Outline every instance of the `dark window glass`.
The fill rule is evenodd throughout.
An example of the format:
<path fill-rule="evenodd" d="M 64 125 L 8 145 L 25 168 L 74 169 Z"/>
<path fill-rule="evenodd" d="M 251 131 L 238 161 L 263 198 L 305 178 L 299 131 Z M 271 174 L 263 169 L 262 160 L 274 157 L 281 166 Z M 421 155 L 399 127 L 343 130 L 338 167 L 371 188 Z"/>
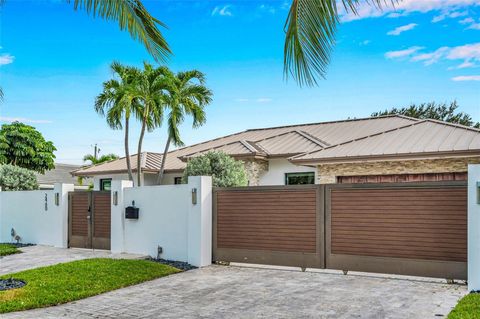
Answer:
<path fill-rule="evenodd" d="M 174 177 L 174 184 L 182 184 L 182 177 Z"/>
<path fill-rule="evenodd" d="M 286 173 L 285 176 L 285 185 L 295 185 L 310 184 L 314 184 L 315 182 L 315 173 L 313 172 L 304 172 L 300 173 Z"/>
<path fill-rule="evenodd" d="M 105 191 L 110 191 L 111 189 L 111 181 L 113 180 L 109 179 L 101 179 L 100 182 L 100 190 Z"/>

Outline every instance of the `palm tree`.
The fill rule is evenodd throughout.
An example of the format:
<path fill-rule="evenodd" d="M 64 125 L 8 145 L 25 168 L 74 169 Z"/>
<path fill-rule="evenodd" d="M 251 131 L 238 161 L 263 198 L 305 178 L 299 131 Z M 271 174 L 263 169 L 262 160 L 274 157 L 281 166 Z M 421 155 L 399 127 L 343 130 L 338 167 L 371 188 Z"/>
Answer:
<path fill-rule="evenodd" d="M 3 102 L 4 95 L 3 90 L 0 86 L 0 102 Z"/>
<path fill-rule="evenodd" d="M 337 3 L 341 3 L 346 11 L 357 14 L 357 8 L 361 5 L 369 4 L 379 9 L 390 1 L 393 5 L 400 0 L 293 0 L 289 12 L 284 28 L 286 33 L 284 48 L 284 73 L 285 77 L 292 76 L 300 86 L 305 85 L 311 86 L 317 84 L 317 77 L 325 77 L 326 72 L 326 68 L 329 62 L 331 52 L 335 42 L 336 27 L 340 21 L 340 15 L 338 10 Z"/>
<path fill-rule="evenodd" d="M 161 184 L 164 174 L 165 165 L 169 148 L 171 141 L 176 146 L 181 146 L 184 144 L 181 139 L 178 127 L 183 123 L 186 114 L 193 116 L 193 127 L 196 128 L 204 124 L 206 119 L 204 107 L 210 103 L 212 99 L 212 93 L 205 85 L 205 76 L 202 72 L 195 70 L 191 71 L 181 72 L 174 74 L 170 71 L 166 74 L 167 81 L 167 89 L 168 93 L 165 97 L 165 107 L 169 109 L 168 122 L 168 136 L 164 151 L 160 170 L 157 177 L 157 184 Z"/>
<path fill-rule="evenodd" d="M 99 164 L 117 159 L 119 158 L 119 156 L 115 154 L 111 153 L 112 154 L 106 154 L 99 157 L 95 157 L 94 155 L 90 154 L 85 155 L 83 159 L 84 162 L 90 161 L 93 165 Z"/>
<path fill-rule="evenodd" d="M 163 106 L 165 103 L 165 99 L 166 79 L 165 75 L 169 70 L 165 67 L 154 68 L 151 64 L 144 62 L 144 69 L 138 79 L 138 83 L 135 87 L 134 97 L 139 101 L 139 108 L 136 109 L 136 116 L 141 122 L 141 128 L 138 145 L 137 154 L 137 185 L 141 187 L 141 154 L 143 141 L 146 130 L 151 131 L 157 127 L 161 126 L 163 119 Z"/>
<path fill-rule="evenodd" d="M 141 73 L 138 69 L 124 66 L 114 61 L 111 66 L 112 72 L 118 76 L 119 80 L 112 79 L 103 83 L 103 92 L 98 95 L 95 102 L 95 111 L 101 115 L 106 117 L 108 125 L 113 129 L 125 129 L 124 142 L 126 162 L 129 179 L 133 181 L 133 177 L 130 158 L 129 145 L 129 122 L 131 114 L 137 112 L 140 108 L 139 102 L 134 96 L 136 85 Z M 124 125 L 121 124 L 123 120 Z"/>
<path fill-rule="evenodd" d="M 120 29 L 128 31 L 133 39 L 142 43 L 146 49 L 156 61 L 165 61 L 171 53 L 168 44 L 157 26 L 166 27 L 162 22 L 150 15 L 148 11 L 143 5 L 141 0 L 66 0 L 67 3 L 73 3 L 74 10 L 82 9 L 94 17 L 100 16 L 103 19 L 117 21 Z M 0 0 L 0 6 L 7 2 L 6 0 Z"/>

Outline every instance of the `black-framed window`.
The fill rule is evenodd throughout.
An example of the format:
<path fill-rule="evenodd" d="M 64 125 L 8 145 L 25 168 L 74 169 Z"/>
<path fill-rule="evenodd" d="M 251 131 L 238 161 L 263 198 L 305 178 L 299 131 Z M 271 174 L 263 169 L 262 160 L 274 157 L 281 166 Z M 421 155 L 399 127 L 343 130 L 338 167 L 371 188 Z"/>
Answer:
<path fill-rule="evenodd" d="M 100 179 L 100 190 L 103 191 L 110 191 L 111 189 L 111 184 L 112 180 L 111 178 L 109 179 Z"/>
<path fill-rule="evenodd" d="M 297 173 L 285 173 L 285 185 L 296 185 L 311 184 L 315 184 L 315 173 L 313 172 L 301 172 Z"/>
<path fill-rule="evenodd" d="M 174 177 L 174 184 L 182 184 L 182 177 Z"/>

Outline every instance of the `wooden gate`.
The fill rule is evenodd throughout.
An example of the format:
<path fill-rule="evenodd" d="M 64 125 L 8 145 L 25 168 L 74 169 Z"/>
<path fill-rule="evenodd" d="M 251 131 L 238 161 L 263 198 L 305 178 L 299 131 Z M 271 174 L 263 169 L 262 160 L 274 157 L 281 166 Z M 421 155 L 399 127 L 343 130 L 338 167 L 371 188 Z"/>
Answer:
<path fill-rule="evenodd" d="M 307 267 L 324 268 L 324 238 L 323 185 L 303 185 L 299 186 L 220 188 L 214 189 L 213 258 L 217 261 L 229 261 Z"/>
<path fill-rule="evenodd" d="M 110 192 L 107 191 L 69 192 L 69 247 L 86 248 L 103 249 L 110 250 L 111 211 L 111 199 Z"/>
<path fill-rule="evenodd" d="M 334 184 L 326 186 L 326 268 L 333 269 L 387 273 L 457 279 L 467 279 L 467 188 L 465 182 L 437 182 L 432 183 L 368 184 Z"/>
<path fill-rule="evenodd" d="M 214 188 L 213 239 L 213 261 L 240 262 L 318 268 L 424 276 L 455 279 L 467 279 L 467 191 L 466 182 L 444 182 L 361 184 L 344 184 L 264 187 Z"/>

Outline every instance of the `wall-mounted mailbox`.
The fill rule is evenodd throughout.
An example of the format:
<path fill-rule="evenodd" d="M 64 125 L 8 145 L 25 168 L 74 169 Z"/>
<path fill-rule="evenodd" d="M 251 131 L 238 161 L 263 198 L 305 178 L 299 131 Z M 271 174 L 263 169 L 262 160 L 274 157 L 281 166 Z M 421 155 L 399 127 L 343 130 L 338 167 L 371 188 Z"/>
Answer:
<path fill-rule="evenodd" d="M 138 219 L 139 217 L 139 208 L 131 206 L 127 206 L 125 210 L 125 218 L 128 219 Z"/>

